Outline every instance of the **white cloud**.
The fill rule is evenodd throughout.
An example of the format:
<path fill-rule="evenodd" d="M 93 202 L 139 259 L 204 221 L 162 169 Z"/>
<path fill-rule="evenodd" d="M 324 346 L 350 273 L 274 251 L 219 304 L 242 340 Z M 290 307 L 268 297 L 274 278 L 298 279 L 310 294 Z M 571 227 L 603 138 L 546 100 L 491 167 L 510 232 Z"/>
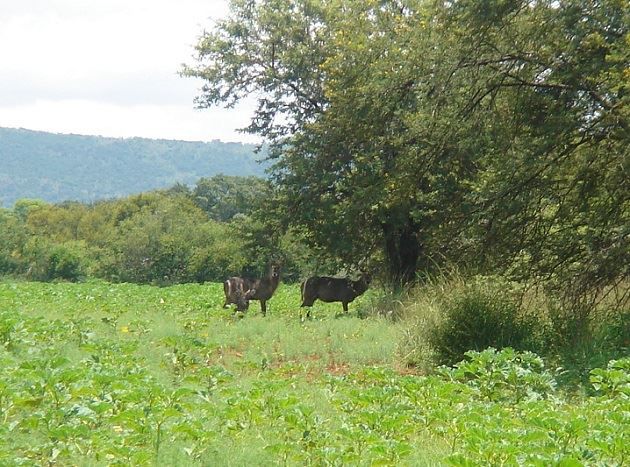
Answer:
<path fill-rule="evenodd" d="M 249 113 L 250 109 L 241 106 L 232 111 L 221 109 L 194 110 L 192 106 L 180 105 L 120 105 L 82 100 L 58 100 L 54 101 L 40 100 L 30 104 L 13 106 L 0 107 L 0 121 L 4 126 L 62 133 L 124 137 L 140 136 L 149 138 L 176 139 L 191 141 L 209 141 L 215 139 L 226 141 L 259 142 L 258 138 L 235 131 L 242 126 L 241 115 Z"/>
<path fill-rule="evenodd" d="M 248 124 L 252 108 L 251 103 L 234 110 L 213 109 L 201 111 L 193 110 L 193 100 L 201 83 L 176 76 L 183 62 L 192 63 L 193 46 L 204 28 L 210 27 L 213 18 L 219 18 L 227 14 L 227 0 L 23 0 L 19 2 L 0 0 L 0 126 L 15 126 L 56 132 L 189 139 L 253 140 L 234 131 Z"/>

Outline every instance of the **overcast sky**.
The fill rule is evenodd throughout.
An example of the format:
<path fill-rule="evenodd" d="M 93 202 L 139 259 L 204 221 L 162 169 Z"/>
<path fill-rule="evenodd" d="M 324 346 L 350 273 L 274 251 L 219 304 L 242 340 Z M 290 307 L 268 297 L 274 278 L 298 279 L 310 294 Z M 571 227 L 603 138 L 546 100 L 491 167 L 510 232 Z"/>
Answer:
<path fill-rule="evenodd" d="M 252 111 L 251 104 L 230 111 L 220 108 L 194 110 L 193 99 L 201 85 L 200 81 L 177 76 L 182 63 L 193 63 L 193 46 L 202 31 L 211 27 L 214 20 L 227 15 L 227 0 L 0 0 L 0 126 L 57 132 L 122 137 L 134 136 L 201 141 L 219 140 L 252 142 L 257 140 L 236 130 L 248 124 Z"/>

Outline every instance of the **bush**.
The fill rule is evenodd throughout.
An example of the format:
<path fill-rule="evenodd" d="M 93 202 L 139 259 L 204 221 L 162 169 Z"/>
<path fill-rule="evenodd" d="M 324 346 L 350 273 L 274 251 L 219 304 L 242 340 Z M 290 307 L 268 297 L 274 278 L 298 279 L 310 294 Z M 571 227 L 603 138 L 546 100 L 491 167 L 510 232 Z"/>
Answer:
<path fill-rule="evenodd" d="M 593 310 L 586 324 L 575 325 L 570 310 L 563 312 L 567 322 L 562 326 L 554 325 L 553 333 L 550 337 L 550 353 L 557 359 L 556 364 L 564 368 L 560 382 L 565 385 L 576 386 L 582 386 L 589 381 L 591 370 L 605 365 L 608 361 L 627 356 L 630 348 L 630 310 L 625 310 L 599 308 Z M 578 316 L 578 322 L 582 319 Z"/>
<path fill-rule="evenodd" d="M 46 280 L 61 279 L 75 281 L 79 279 L 82 274 L 82 264 L 80 255 L 71 248 L 65 245 L 57 245 L 52 248 L 48 257 L 46 273 Z"/>
<path fill-rule="evenodd" d="M 618 397 L 622 399 L 630 400 L 630 357 L 626 357 L 618 360 L 609 361 L 606 369 L 600 368 L 595 369 L 590 372 L 590 382 L 599 395 L 613 398 Z"/>
<path fill-rule="evenodd" d="M 0 275 L 17 273 L 24 270 L 24 263 L 20 257 L 19 252 L 22 248 L 26 239 L 26 232 L 23 224 L 15 214 L 8 210 L 0 208 Z"/>
<path fill-rule="evenodd" d="M 19 270 L 21 266 L 20 262 L 15 258 L 14 258 L 5 252 L 0 250 L 0 275 L 12 274 Z"/>
<path fill-rule="evenodd" d="M 444 297 L 441 304 L 441 318 L 430 338 L 432 346 L 435 350 L 438 363 L 451 365 L 464 359 L 466 352 L 470 350 L 481 351 L 491 346 L 498 349 L 510 347 L 520 350 L 538 350 L 535 340 L 537 329 L 535 320 L 521 312 L 521 307 L 511 291 L 510 284 L 503 280 L 495 278 L 477 278 Z"/>
<path fill-rule="evenodd" d="M 50 281 L 58 279 L 73 281 L 79 280 L 84 274 L 85 265 L 86 261 L 84 257 L 86 249 L 84 244 L 80 242 L 69 242 L 58 244 L 36 238 L 27 243 L 24 253 L 29 263 L 29 267 L 28 276 L 33 279 L 43 281 Z"/>
<path fill-rule="evenodd" d="M 118 205 L 117 224 L 111 228 L 103 247 L 106 252 L 102 262 L 96 266 L 96 273 L 110 280 L 140 283 L 152 283 L 162 285 L 183 282 L 189 279 L 188 263 L 195 247 L 206 241 L 202 235 L 207 216 L 186 197 L 169 197 L 159 193 L 152 193 L 141 196 L 129 198 L 126 202 Z"/>
<path fill-rule="evenodd" d="M 427 371 L 435 365 L 452 365 L 464 359 L 466 351 L 481 351 L 489 347 L 500 349 L 507 347 L 538 352 L 545 348 L 546 334 L 545 320 L 528 311 L 535 308 L 522 305 L 516 285 L 498 277 L 477 277 L 466 279 L 456 273 L 448 277 L 444 277 L 428 282 L 411 293 L 408 302 L 402 304 L 403 335 L 398 349 L 404 363 Z"/>
<path fill-rule="evenodd" d="M 230 244 L 221 244 L 215 242 L 206 247 L 197 248 L 193 253 L 191 257 L 188 265 L 191 278 L 200 283 L 208 281 L 218 282 L 222 282 L 231 276 L 239 275 L 247 263 L 247 258 L 244 257 L 241 251 L 236 248 L 230 248 Z"/>
<path fill-rule="evenodd" d="M 601 348 L 613 352 L 627 352 L 630 347 L 630 310 L 622 310 L 618 311 L 614 310 L 607 313 L 601 313 L 598 325 L 595 330 L 596 340 Z"/>
<path fill-rule="evenodd" d="M 397 349 L 402 361 L 406 366 L 415 368 L 423 373 L 429 373 L 434 367 L 438 359 L 432 343 L 432 336 L 442 319 L 442 303 L 445 295 L 452 290 L 463 286 L 463 280 L 456 274 L 449 278 L 443 277 L 430 280 L 422 286 L 409 290 L 407 297 L 400 302 L 398 309 L 394 311 L 393 315 L 402 320 L 401 335 Z"/>

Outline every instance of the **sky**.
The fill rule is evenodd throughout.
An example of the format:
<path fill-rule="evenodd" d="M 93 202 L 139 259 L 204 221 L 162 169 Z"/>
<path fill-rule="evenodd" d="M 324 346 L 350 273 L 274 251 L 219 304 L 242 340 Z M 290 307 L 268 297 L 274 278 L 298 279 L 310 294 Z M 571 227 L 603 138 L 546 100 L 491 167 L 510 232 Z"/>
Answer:
<path fill-rule="evenodd" d="M 173 139 L 192 141 L 230 141 L 257 142 L 258 138 L 236 131 L 248 124 L 254 108 L 252 101 L 233 109 L 195 109 L 193 100 L 202 84 L 201 80 L 181 77 L 177 74 L 183 63 L 194 64 L 194 45 L 204 29 L 209 30 L 215 20 L 228 14 L 227 0 L 0 0 L 0 127 L 22 128 L 52 132 L 121 137 L 139 137 Z"/>

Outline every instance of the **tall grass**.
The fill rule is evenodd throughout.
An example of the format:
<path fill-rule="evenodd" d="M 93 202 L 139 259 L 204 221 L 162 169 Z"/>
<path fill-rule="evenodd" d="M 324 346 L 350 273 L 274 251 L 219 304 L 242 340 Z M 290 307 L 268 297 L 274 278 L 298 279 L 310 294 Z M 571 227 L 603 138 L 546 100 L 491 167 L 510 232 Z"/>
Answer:
<path fill-rule="evenodd" d="M 630 311 L 611 309 L 602 304 L 588 315 L 588 320 L 583 323 L 583 315 L 575 313 L 543 290 L 508 281 L 500 277 L 467 277 L 455 272 L 430 279 L 423 284 L 406 291 L 406 296 L 397 305 L 393 313 L 401 319 L 401 332 L 397 353 L 402 363 L 423 372 L 429 372 L 439 364 L 452 365 L 463 359 L 465 351 L 507 347 L 535 352 L 564 368 L 565 382 L 587 383 L 590 369 L 604 365 L 610 360 L 628 355 L 630 344 Z"/>

